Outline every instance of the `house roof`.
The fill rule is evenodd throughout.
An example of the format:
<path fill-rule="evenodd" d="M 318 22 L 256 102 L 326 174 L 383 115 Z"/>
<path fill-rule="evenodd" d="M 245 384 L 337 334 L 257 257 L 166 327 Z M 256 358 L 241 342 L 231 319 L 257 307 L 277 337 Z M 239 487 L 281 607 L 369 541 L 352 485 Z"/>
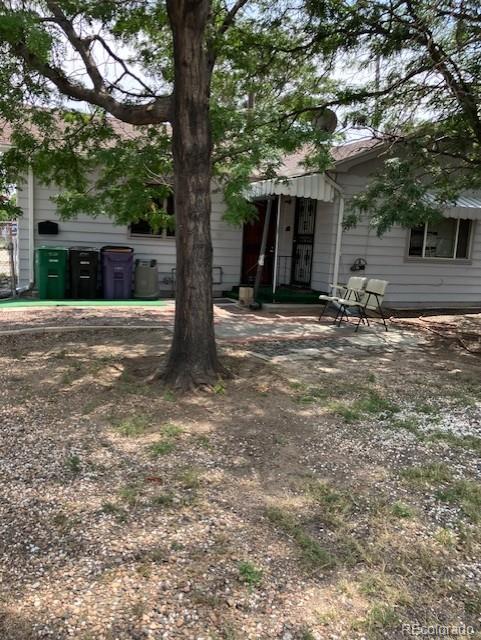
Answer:
<path fill-rule="evenodd" d="M 335 195 L 335 191 L 325 172 L 320 172 L 316 169 L 308 170 L 304 164 L 312 148 L 307 146 L 297 152 L 285 157 L 278 171 L 279 179 L 269 180 L 256 180 L 250 186 L 250 197 L 261 197 L 274 194 L 313 198 L 323 201 L 332 202 Z M 381 140 L 372 138 L 366 138 L 335 147 L 331 150 L 331 154 L 334 159 L 335 167 L 339 163 L 356 158 L 372 151 L 385 143 Z"/>
<path fill-rule="evenodd" d="M 364 138 L 355 141 L 334 147 L 331 151 L 331 153 L 336 163 L 352 159 L 362 154 L 373 151 L 377 147 L 382 147 L 386 142 L 378 138 Z"/>
<path fill-rule="evenodd" d="M 289 177 L 309 173 L 303 163 L 309 152 L 309 147 L 305 147 L 295 153 L 288 155 L 284 157 L 281 165 L 280 165 L 278 173 L 283 176 Z"/>
<path fill-rule="evenodd" d="M 136 127 L 127 123 L 125 123 L 117 119 L 109 117 L 108 122 L 116 134 L 125 139 L 134 138 L 139 135 L 140 127 Z M 14 129 L 10 123 L 6 121 L 0 121 L 0 146 L 9 146 L 11 143 L 11 139 Z M 57 123 L 60 131 L 63 131 L 68 124 L 59 117 Z M 31 130 L 34 134 L 38 132 L 36 127 L 32 124 Z"/>
<path fill-rule="evenodd" d="M 377 146 L 381 146 L 384 142 L 375 138 L 365 138 L 334 147 L 330 150 L 336 164 L 340 162 L 346 161 L 372 150 Z M 297 152 L 284 157 L 279 173 L 287 177 L 309 173 L 303 163 L 308 155 L 310 149 L 306 146 Z M 139 133 L 139 128 L 110 117 L 109 118 L 109 123 L 117 134 L 122 137 L 129 138 L 136 137 Z M 9 146 L 13 129 L 9 122 L 0 122 L 0 146 Z M 61 129 L 64 122 L 59 121 Z"/>
<path fill-rule="evenodd" d="M 332 187 L 322 178 L 325 174 L 315 169 L 309 170 L 304 164 L 305 159 L 309 156 L 310 147 L 306 146 L 297 152 L 284 157 L 283 161 L 278 171 L 278 176 L 288 180 L 288 192 L 292 195 L 304 195 L 304 197 L 314 197 L 326 201 L 332 201 L 334 194 Z M 336 146 L 331 149 L 331 155 L 334 160 L 334 168 L 341 164 L 370 153 L 377 147 L 381 147 L 385 142 L 375 138 L 365 138 L 342 145 Z M 113 118 L 109 117 L 109 123 L 117 134 L 124 139 L 134 138 L 139 135 L 141 127 L 136 127 Z M 10 146 L 13 128 L 8 122 L 0 122 L 0 148 Z M 253 183 L 258 183 L 258 188 L 265 190 L 271 181 L 262 180 L 262 176 L 258 175 L 254 177 Z M 61 131 L 67 124 L 59 118 L 59 127 Z M 274 192 L 284 193 L 278 184 Z M 300 177 L 304 179 L 301 185 L 299 181 Z M 318 181 L 314 180 L 317 175 Z M 295 184 L 291 181 L 295 179 Z"/>
<path fill-rule="evenodd" d="M 385 141 L 375 138 L 364 138 L 345 144 L 336 146 L 331 149 L 331 156 L 333 157 L 335 165 L 342 163 L 372 152 L 375 148 L 384 146 Z M 306 146 L 295 153 L 285 156 L 279 170 L 279 176 L 290 177 L 313 173 L 317 173 L 317 170 L 310 171 L 305 167 L 304 162 L 312 148 Z"/>
<path fill-rule="evenodd" d="M 7 146 L 10 144 L 10 140 L 12 131 L 11 125 L 8 123 L 2 122 L 4 123 L 0 123 L 0 146 Z"/>

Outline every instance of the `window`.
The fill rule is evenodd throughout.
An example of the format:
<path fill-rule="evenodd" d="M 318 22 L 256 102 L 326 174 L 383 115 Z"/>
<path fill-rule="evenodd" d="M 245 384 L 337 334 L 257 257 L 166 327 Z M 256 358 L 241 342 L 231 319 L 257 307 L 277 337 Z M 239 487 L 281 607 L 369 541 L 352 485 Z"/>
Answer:
<path fill-rule="evenodd" d="M 471 230 L 471 221 L 451 218 L 447 218 L 436 224 L 428 223 L 411 229 L 409 249 L 409 257 L 433 258 L 446 259 L 465 259 L 469 258 L 469 253 Z"/>
<path fill-rule="evenodd" d="M 148 218 L 142 218 L 137 221 L 130 224 L 130 234 L 136 236 L 145 236 L 161 238 L 175 237 L 175 228 L 172 226 L 166 226 L 162 228 L 154 228 L 149 221 Z M 171 194 L 164 202 L 155 202 L 159 205 L 162 205 L 162 207 L 174 220 L 174 202 L 173 197 Z"/>

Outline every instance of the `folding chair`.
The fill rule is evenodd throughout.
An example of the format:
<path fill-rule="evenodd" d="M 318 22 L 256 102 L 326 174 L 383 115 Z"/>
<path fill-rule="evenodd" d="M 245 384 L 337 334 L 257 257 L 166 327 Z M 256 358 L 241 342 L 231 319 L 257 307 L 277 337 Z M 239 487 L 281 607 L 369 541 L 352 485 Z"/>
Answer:
<path fill-rule="evenodd" d="M 388 331 L 385 317 L 382 310 L 382 304 L 388 284 L 388 281 L 376 279 L 368 279 L 362 298 L 357 300 L 347 298 L 339 300 L 338 303 L 340 306 L 340 313 L 339 326 L 344 316 L 347 318 L 350 310 L 358 312 L 359 318 L 355 331 L 357 332 L 361 322 L 365 323 L 370 327 L 367 311 L 371 311 L 377 313 L 382 319 L 386 331 Z"/>
<path fill-rule="evenodd" d="M 340 299 L 351 300 L 360 300 L 366 286 L 367 278 L 354 276 L 349 278 L 347 284 L 341 286 L 332 284 L 330 285 L 331 289 L 340 291 L 339 296 L 322 294 L 319 296 L 319 300 L 324 301 L 325 303 L 324 307 L 318 319 L 320 321 L 327 309 L 332 304 L 337 303 Z M 338 308 L 338 315 L 339 313 L 339 306 Z"/>

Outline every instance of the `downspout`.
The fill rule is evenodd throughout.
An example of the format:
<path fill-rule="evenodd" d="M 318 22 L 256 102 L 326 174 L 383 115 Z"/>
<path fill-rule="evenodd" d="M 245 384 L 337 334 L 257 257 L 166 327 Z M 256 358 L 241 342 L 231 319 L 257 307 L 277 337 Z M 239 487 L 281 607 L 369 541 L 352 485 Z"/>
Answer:
<path fill-rule="evenodd" d="M 34 252 L 35 248 L 34 243 L 34 180 L 33 171 L 31 167 L 28 168 L 28 177 L 27 181 L 28 187 L 28 200 L 27 204 L 28 226 L 28 252 L 29 258 L 28 262 L 29 266 L 29 282 L 28 289 L 33 288 L 35 279 L 34 270 Z"/>
<path fill-rule="evenodd" d="M 17 284 L 16 274 L 15 270 L 14 247 L 12 236 L 10 234 L 10 240 L 8 244 L 9 259 L 9 263 L 11 280 L 11 293 L 13 297 L 16 297 L 18 293 Z"/>
<path fill-rule="evenodd" d="M 343 191 L 335 181 L 326 174 L 324 175 L 330 185 L 337 193 L 339 197 L 338 215 L 337 222 L 336 237 L 333 272 L 333 280 L 332 284 L 334 285 L 331 295 L 337 295 L 337 291 L 334 287 L 338 286 L 340 262 L 343 227 L 343 223 L 345 204 L 345 199 Z"/>

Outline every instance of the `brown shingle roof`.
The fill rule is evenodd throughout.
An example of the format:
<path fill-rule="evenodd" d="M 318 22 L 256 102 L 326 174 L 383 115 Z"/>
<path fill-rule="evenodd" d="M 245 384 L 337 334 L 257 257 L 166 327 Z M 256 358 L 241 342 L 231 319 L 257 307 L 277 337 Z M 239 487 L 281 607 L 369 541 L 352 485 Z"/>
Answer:
<path fill-rule="evenodd" d="M 9 123 L 0 122 L 0 145 L 9 145 L 12 131 L 11 126 Z"/>
<path fill-rule="evenodd" d="M 135 138 L 139 133 L 142 127 L 136 127 L 127 123 L 125 123 L 109 116 L 108 121 L 114 132 L 124 139 Z M 13 131 L 12 125 L 8 122 L 4 121 L 0 121 L 0 145 L 9 145 L 11 142 L 11 138 Z M 58 118 L 58 125 L 60 132 L 66 127 L 66 123 L 62 119 Z M 37 131 L 36 127 L 33 124 L 31 130 L 34 135 Z"/>
<path fill-rule="evenodd" d="M 350 159 L 363 154 L 383 145 L 383 141 L 377 138 L 365 138 L 331 148 L 331 154 L 336 164 Z M 286 177 L 298 176 L 309 172 L 304 165 L 303 162 L 309 154 L 310 147 L 306 146 L 298 152 L 285 156 L 279 170 L 279 175 Z"/>
<path fill-rule="evenodd" d="M 376 147 L 386 143 L 378 138 L 365 138 L 334 147 L 331 151 L 332 156 L 337 163 L 354 157 L 372 150 Z"/>
<path fill-rule="evenodd" d="M 309 153 L 309 147 L 305 147 L 295 153 L 285 156 L 279 169 L 279 175 L 287 177 L 292 176 L 299 175 L 307 172 L 303 162 Z"/>
<path fill-rule="evenodd" d="M 331 151 L 331 155 L 336 163 L 348 160 L 382 145 L 383 141 L 377 138 L 365 138 L 345 144 L 333 147 Z M 285 157 L 279 171 L 279 175 L 287 177 L 304 174 L 308 172 L 303 163 L 309 152 L 309 148 L 307 146 L 299 151 Z M 109 122 L 116 133 L 122 137 L 129 138 L 136 137 L 141 129 L 113 118 L 109 118 Z M 11 124 L 4 122 L 0 122 L 0 145 L 6 145 L 10 144 L 12 129 Z"/>

